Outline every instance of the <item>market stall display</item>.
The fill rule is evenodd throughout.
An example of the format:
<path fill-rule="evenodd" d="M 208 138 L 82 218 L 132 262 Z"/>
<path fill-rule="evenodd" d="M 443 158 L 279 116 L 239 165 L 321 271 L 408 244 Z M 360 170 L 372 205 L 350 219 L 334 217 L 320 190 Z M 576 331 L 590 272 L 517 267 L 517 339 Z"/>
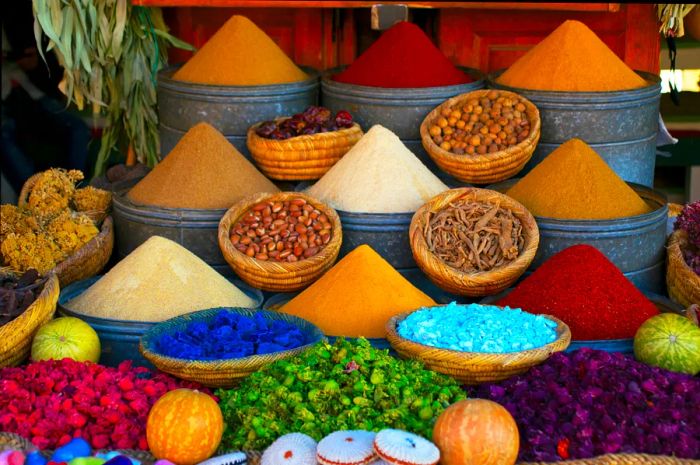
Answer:
<path fill-rule="evenodd" d="M 141 339 L 139 348 L 144 357 L 160 370 L 186 380 L 194 381 L 210 387 L 232 387 L 243 378 L 278 360 L 295 356 L 324 339 L 323 333 L 311 323 L 295 316 L 274 312 L 236 308 L 227 309 L 217 308 L 187 314 L 154 326 L 145 333 Z"/>
<path fill-rule="evenodd" d="M 420 133 L 423 147 L 436 164 L 443 170 L 463 182 L 482 184 L 498 182 L 511 177 L 520 172 L 532 155 L 540 136 L 540 117 L 538 108 L 525 98 L 515 93 L 502 90 L 477 90 L 448 99 L 438 106 L 427 115 L 420 126 Z"/>
<path fill-rule="evenodd" d="M 27 310 L 40 294 L 46 282 L 46 278 L 41 278 L 35 269 L 31 268 L 20 274 L 9 273 L 0 275 L 0 326 L 5 325 L 21 315 L 25 311 Z"/>
<path fill-rule="evenodd" d="M 533 260 L 539 243 L 539 234 L 535 219 L 521 204 L 498 192 L 485 189 L 463 188 L 449 190 L 434 197 L 417 211 L 410 224 L 410 243 L 416 263 L 435 284 L 451 293 L 466 296 L 479 296 L 495 294 L 505 289 L 518 279 Z"/>
<path fill-rule="evenodd" d="M 674 222 L 674 231 L 668 241 L 668 257 L 666 273 L 666 280 L 669 296 L 675 301 L 682 305 L 687 307 L 694 303 L 700 302 L 700 202 L 694 202 L 684 207 Z"/>
<path fill-rule="evenodd" d="M 334 114 L 325 107 L 312 106 L 301 113 L 255 124 L 247 132 L 247 146 L 255 162 L 269 178 L 279 180 L 316 180 L 323 176 L 363 135 L 361 127 L 353 121 L 352 116 L 345 109 Z"/>
<path fill-rule="evenodd" d="M 48 322 L 40 327 L 33 339 L 31 349 L 31 360 L 34 361 L 71 359 L 79 362 L 88 361 L 95 363 L 99 361 L 101 349 L 100 340 L 95 330 L 82 320 L 74 317 L 59 317 Z"/>
<path fill-rule="evenodd" d="M 499 71 L 489 75 L 489 84 L 493 87 L 519 93 L 538 107 L 542 121 L 541 137 L 530 162 L 525 167 L 524 172 L 528 172 L 543 160 L 560 145 L 573 138 L 579 138 L 591 145 L 620 177 L 627 181 L 649 186 L 653 185 L 661 85 L 658 75 L 633 71 L 584 24 L 578 21 L 570 20 L 563 23 L 545 39 L 531 49 L 504 72 Z"/>
<path fill-rule="evenodd" d="M 338 255 L 343 237 L 343 233 L 339 217 L 335 211 L 311 196 L 294 192 L 283 192 L 278 194 L 260 194 L 245 198 L 230 208 L 223 217 L 219 225 L 218 240 L 222 253 L 234 272 L 250 285 L 267 291 L 282 292 L 291 292 L 300 290 L 312 283 L 333 265 Z"/>

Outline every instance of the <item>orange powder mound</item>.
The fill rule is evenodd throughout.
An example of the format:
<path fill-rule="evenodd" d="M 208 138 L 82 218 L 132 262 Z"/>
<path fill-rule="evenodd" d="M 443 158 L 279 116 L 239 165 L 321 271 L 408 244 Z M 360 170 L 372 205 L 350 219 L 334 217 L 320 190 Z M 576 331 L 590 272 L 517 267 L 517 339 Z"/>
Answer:
<path fill-rule="evenodd" d="M 281 312 L 295 315 L 310 321 L 317 325 L 326 335 L 335 336 L 385 338 L 385 324 L 393 316 L 425 306 L 435 306 L 435 301 L 415 287 L 368 245 L 361 245 L 346 256 L 317 281 L 281 308 Z"/>
<path fill-rule="evenodd" d="M 207 123 L 199 123 L 188 131 L 166 157 L 143 179 L 131 189 L 127 195 L 132 201 L 141 204 L 173 208 L 206 209 L 227 209 L 244 197 L 261 192 L 278 192 L 277 187 L 262 174 L 239 152 L 228 141 L 221 133 Z"/>
<path fill-rule="evenodd" d="M 531 49 L 498 78 L 496 82 L 516 88 L 551 91 L 615 91 L 635 89 L 648 85 L 645 80 L 638 75 L 623 62 L 598 36 L 583 23 L 573 20 L 567 20 L 537 45 Z"/>
<path fill-rule="evenodd" d="M 245 16 L 234 15 L 223 25 L 193 57 L 174 74 L 173 79 L 203 84 L 241 86 L 266 85 L 295 82 L 308 79 L 308 75 L 298 68 L 270 37 Z"/>
<path fill-rule="evenodd" d="M 519 201 L 535 216 L 563 219 L 588 220 L 621 218 L 649 213 L 651 208 L 624 180 L 619 177 L 593 149 L 580 139 L 571 139 L 557 148 L 524 177 L 507 191 L 507 195 Z"/>

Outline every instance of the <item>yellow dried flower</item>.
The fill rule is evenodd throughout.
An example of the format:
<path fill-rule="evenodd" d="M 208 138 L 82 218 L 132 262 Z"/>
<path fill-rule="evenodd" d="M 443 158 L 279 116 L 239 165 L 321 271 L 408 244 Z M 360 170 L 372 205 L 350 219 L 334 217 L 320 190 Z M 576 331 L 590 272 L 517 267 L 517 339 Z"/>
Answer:
<path fill-rule="evenodd" d="M 28 204 L 28 208 L 36 215 L 43 218 L 52 217 L 67 209 L 75 191 L 75 183 L 83 179 L 84 177 L 83 173 L 78 170 L 67 171 L 59 168 L 52 168 L 40 174 L 29 195 Z"/>
<path fill-rule="evenodd" d="M 0 242 L 2 242 L 7 235 L 11 233 L 23 234 L 27 232 L 36 232 L 40 230 L 40 226 L 38 222 L 28 211 L 21 209 L 14 205 L 10 204 L 5 204 L 0 206 Z"/>
<path fill-rule="evenodd" d="M 85 212 L 107 211 L 110 206 L 112 198 L 112 194 L 110 192 L 90 186 L 76 190 L 73 196 L 73 202 L 76 211 Z"/>
<path fill-rule="evenodd" d="M 27 232 L 23 234 L 10 233 L 5 238 L 0 245 L 0 252 L 2 253 L 3 263 L 14 270 L 22 272 L 30 268 L 35 268 L 40 274 L 44 274 L 56 266 L 56 264 L 66 258 L 59 248 L 46 234 L 42 233 Z"/>
<path fill-rule="evenodd" d="M 52 220 L 46 225 L 46 231 L 64 254 L 69 255 L 76 251 L 98 234 L 100 232 L 89 217 L 81 213 L 71 213 L 65 211 Z"/>

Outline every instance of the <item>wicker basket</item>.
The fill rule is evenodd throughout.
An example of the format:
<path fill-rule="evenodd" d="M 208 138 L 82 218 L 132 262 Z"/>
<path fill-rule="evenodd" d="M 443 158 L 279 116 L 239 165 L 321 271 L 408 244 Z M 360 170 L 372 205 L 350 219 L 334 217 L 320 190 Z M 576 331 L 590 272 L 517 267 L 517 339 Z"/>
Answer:
<path fill-rule="evenodd" d="M 59 281 L 57 275 L 49 274 L 41 292 L 37 298 L 20 316 L 0 327 L 0 367 L 17 366 L 27 358 L 30 353 L 33 338 L 39 328 L 51 320 L 54 314 L 59 296 Z"/>
<path fill-rule="evenodd" d="M 519 352 L 504 354 L 494 354 L 456 351 L 432 347 L 408 340 L 398 334 L 397 327 L 411 312 L 398 315 L 390 319 L 386 324 L 387 337 L 392 347 L 402 358 L 420 360 L 428 369 L 451 376 L 462 383 L 471 385 L 482 383 L 500 381 L 525 372 L 530 368 L 543 362 L 555 352 L 564 351 L 569 345 L 571 341 L 571 334 L 568 326 L 560 320 L 545 314 L 544 316 L 556 322 L 557 339 L 553 342 L 539 348 Z"/>
<path fill-rule="evenodd" d="M 219 245 L 225 259 L 242 280 L 253 287 L 272 292 L 294 292 L 302 289 L 312 283 L 328 270 L 334 263 L 339 253 L 342 240 L 342 228 L 338 214 L 331 208 L 306 194 L 294 192 L 283 192 L 275 194 L 263 193 L 253 195 L 242 200 L 228 210 L 220 221 L 218 233 Z M 263 201 L 283 201 L 294 198 L 302 198 L 323 213 L 327 215 L 332 225 L 332 234 L 331 239 L 319 253 L 309 258 L 293 262 L 262 261 L 249 257 L 235 248 L 230 240 L 230 228 L 237 223 L 252 206 Z"/>
<path fill-rule="evenodd" d="M 359 141 L 363 134 L 360 125 L 355 122 L 352 127 L 331 132 L 299 136 L 284 140 L 278 140 L 268 139 L 258 136 L 255 131 L 263 123 L 259 123 L 249 128 L 247 135 L 247 145 L 257 165 L 267 177 L 277 180 L 315 180 L 321 177 L 344 155 Z"/>
<path fill-rule="evenodd" d="M 453 294 L 474 297 L 496 294 L 506 289 L 523 274 L 534 259 L 539 242 L 539 232 L 534 217 L 519 203 L 509 197 L 492 190 L 473 188 L 460 188 L 446 191 L 434 197 L 414 214 L 410 227 L 409 235 L 411 247 L 415 261 L 428 278 L 441 288 Z M 486 271 L 463 272 L 447 265 L 429 251 L 423 232 L 431 213 L 439 211 L 448 206 L 450 202 L 465 199 L 490 203 L 499 202 L 500 206 L 511 210 L 522 223 L 525 238 L 524 249 L 515 260 L 503 266 Z"/>
<path fill-rule="evenodd" d="M 290 350 L 270 354 L 249 356 L 244 358 L 207 361 L 180 359 L 161 355 L 157 352 L 156 343 L 162 335 L 184 330 L 191 322 L 208 322 L 214 319 L 221 309 L 215 308 L 191 313 L 171 319 L 156 325 L 147 331 L 141 338 L 139 349 L 144 357 L 158 369 L 182 379 L 196 382 L 209 387 L 219 387 L 228 388 L 233 386 L 241 379 L 269 364 L 282 359 L 294 356 L 310 348 L 316 343 L 325 339 L 321 330 L 311 323 L 298 317 L 282 313 L 238 308 L 228 309 L 237 313 L 248 316 L 252 316 L 257 312 L 261 312 L 266 319 L 286 321 L 297 326 L 310 342 L 303 346 Z"/>
<path fill-rule="evenodd" d="M 677 230 L 669 238 L 667 249 L 667 268 L 666 279 L 669 296 L 676 302 L 685 308 L 693 304 L 700 304 L 700 278 L 686 263 L 682 253 L 682 248 L 687 247 L 687 233 L 682 230 Z"/>
<path fill-rule="evenodd" d="M 43 173 L 36 173 L 26 180 L 22 188 L 18 197 L 18 206 L 22 208 L 26 207 L 28 204 L 29 197 L 33 188 Z M 110 206 L 105 210 L 79 212 L 89 217 L 96 224 L 100 223 L 108 216 L 111 206 L 111 201 Z"/>
<path fill-rule="evenodd" d="M 428 129 L 440 116 L 443 108 L 462 107 L 466 101 L 473 98 L 480 98 L 493 91 L 492 89 L 477 90 L 448 99 L 428 114 L 421 124 L 420 131 L 423 146 L 429 155 L 442 170 L 463 182 L 477 184 L 490 184 L 505 180 L 520 172 L 532 156 L 540 137 L 541 122 L 538 109 L 529 100 L 525 99 L 526 113 L 531 125 L 530 135 L 523 141 L 502 151 L 481 155 L 458 155 L 441 148 L 433 141 Z M 502 96 L 521 97 L 511 92 L 501 90 L 497 90 Z"/>
<path fill-rule="evenodd" d="M 62 288 L 74 282 L 79 281 L 97 275 L 107 264 L 111 256 L 114 244 L 114 233 L 112 216 L 108 216 L 102 223 L 99 234 L 84 245 L 76 252 L 60 263 L 52 270 L 58 277 Z"/>

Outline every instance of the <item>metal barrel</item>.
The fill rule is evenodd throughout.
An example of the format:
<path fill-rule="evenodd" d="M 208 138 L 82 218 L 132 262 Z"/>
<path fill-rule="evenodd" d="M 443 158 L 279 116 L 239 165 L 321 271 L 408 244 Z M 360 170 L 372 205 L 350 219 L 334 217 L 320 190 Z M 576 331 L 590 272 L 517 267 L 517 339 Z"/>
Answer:
<path fill-rule="evenodd" d="M 139 343 L 141 336 L 158 322 L 118 320 L 90 316 L 79 313 L 70 309 L 68 303 L 98 281 L 103 276 L 99 275 L 72 284 L 61 290 L 58 305 L 58 312 L 63 316 L 70 316 L 79 318 L 89 324 L 97 332 L 101 345 L 100 363 L 107 366 L 116 367 L 124 360 L 132 360 L 134 365 L 154 368 L 141 354 L 139 350 Z M 228 279 L 249 297 L 255 301 L 255 308 L 261 308 L 263 301 L 262 292 L 250 287 L 239 280 Z"/>
<path fill-rule="evenodd" d="M 496 80 L 503 70 L 490 74 L 488 80 L 489 87 L 515 92 L 529 99 L 539 110 L 542 124 L 540 141 L 530 161 L 519 175 L 524 175 L 561 144 L 573 138 L 580 138 L 590 145 L 611 167 L 624 180 L 651 187 L 653 183 L 656 154 L 656 138 L 658 127 L 661 83 L 658 76 L 646 72 L 636 71 L 650 84 L 643 88 L 621 91 L 595 92 L 576 92 L 529 90 L 499 84 Z"/>
<path fill-rule="evenodd" d="M 290 83 L 254 86 L 224 86 L 199 84 L 175 80 L 171 77 L 180 66 L 174 66 L 163 70 L 158 75 L 157 97 L 158 101 L 159 129 L 161 140 L 161 154 L 167 155 L 183 135 L 193 126 L 200 122 L 207 122 L 216 128 L 245 155 L 249 156 L 246 144 L 246 134 L 249 127 L 261 121 L 302 112 L 310 106 L 317 104 L 319 89 L 319 75 L 317 71 L 303 68 L 311 76 L 307 80 Z"/>
<path fill-rule="evenodd" d="M 434 173 L 444 179 L 451 179 L 451 177 L 439 169 L 422 147 L 420 133 L 420 125 L 429 112 L 449 98 L 486 87 L 484 76 L 480 71 L 470 68 L 459 68 L 476 79 L 472 82 L 458 85 L 418 88 L 388 88 L 365 86 L 337 82 L 332 79 L 334 75 L 342 71 L 344 66 L 327 71 L 323 76 L 321 82 L 321 103 L 333 111 L 348 110 L 366 132 L 375 124 L 380 124 L 394 132 L 415 155 Z"/>
<path fill-rule="evenodd" d="M 654 209 L 651 213 L 636 216 L 603 220 L 575 220 L 550 218 L 535 216 L 540 235 L 540 241 L 536 256 L 528 271 L 532 272 L 545 261 L 558 252 L 576 244 L 588 244 L 595 247 L 608 257 L 635 285 L 641 289 L 660 294 L 665 292 L 665 251 L 668 205 L 666 196 L 662 193 L 645 186 L 628 182 L 631 188 Z M 491 189 L 504 193 L 520 179 L 512 179 L 489 187 Z"/>
<path fill-rule="evenodd" d="M 126 196 L 127 190 L 123 190 L 113 195 L 113 214 L 115 230 L 115 244 L 117 253 L 120 259 L 126 256 L 152 236 L 157 235 L 171 240 L 181 245 L 196 255 L 219 272 L 230 269 L 219 248 L 218 239 L 218 230 L 219 222 L 225 213 L 227 209 L 212 209 L 208 210 L 188 209 L 176 209 L 137 204 L 133 202 Z"/>

